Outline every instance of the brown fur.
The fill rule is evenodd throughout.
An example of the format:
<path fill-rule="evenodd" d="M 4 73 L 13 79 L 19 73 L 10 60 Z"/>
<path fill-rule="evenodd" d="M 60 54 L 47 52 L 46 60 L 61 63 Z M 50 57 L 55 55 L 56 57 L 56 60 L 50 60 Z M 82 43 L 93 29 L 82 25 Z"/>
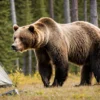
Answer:
<path fill-rule="evenodd" d="M 56 22 L 50 18 L 41 18 L 33 24 L 21 27 L 19 27 L 15 25 L 14 28 L 15 32 L 14 35 L 15 39 L 13 45 L 12 44 L 14 50 L 20 51 L 24 51 L 28 49 L 35 49 L 35 52 L 37 56 L 38 62 L 39 70 L 44 86 L 48 87 L 49 85 L 49 81 L 51 77 L 52 71 L 52 65 L 55 65 L 55 78 L 53 83 L 52 86 L 62 86 L 64 82 L 68 75 L 68 61 L 79 65 L 83 65 L 81 79 L 80 85 L 89 84 L 91 84 L 92 74 L 93 72 L 98 83 L 99 81 L 100 83 L 100 56 L 95 56 L 100 54 L 100 29 L 97 27 L 87 22 L 81 21 L 77 21 L 72 23 L 66 24 L 60 24 Z M 22 41 L 21 39 L 22 37 Z"/>

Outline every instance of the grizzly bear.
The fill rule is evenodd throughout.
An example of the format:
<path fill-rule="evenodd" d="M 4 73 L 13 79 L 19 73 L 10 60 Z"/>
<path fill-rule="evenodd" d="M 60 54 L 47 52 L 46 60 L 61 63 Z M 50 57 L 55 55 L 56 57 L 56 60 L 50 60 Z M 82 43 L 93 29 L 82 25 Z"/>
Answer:
<path fill-rule="evenodd" d="M 14 50 L 22 52 L 29 49 L 35 50 L 36 55 L 38 62 L 38 67 L 41 78 L 45 87 L 54 86 L 62 86 L 68 75 L 68 61 L 82 66 L 81 76 L 81 80 L 79 85 L 91 85 L 92 76 L 92 72 L 93 73 L 98 83 L 100 82 L 100 29 L 97 27 L 87 22 L 82 21 L 78 21 L 66 24 L 61 24 L 56 22 L 52 19 L 47 17 L 42 17 L 44 18 L 41 18 L 37 21 L 32 24 L 20 27 L 18 25 L 14 25 L 13 27 L 14 31 L 14 42 L 12 45 L 12 47 Z M 52 85 L 50 85 L 50 80 L 52 73 L 52 66 L 55 66 L 55 76 L 54 81 Z"/>

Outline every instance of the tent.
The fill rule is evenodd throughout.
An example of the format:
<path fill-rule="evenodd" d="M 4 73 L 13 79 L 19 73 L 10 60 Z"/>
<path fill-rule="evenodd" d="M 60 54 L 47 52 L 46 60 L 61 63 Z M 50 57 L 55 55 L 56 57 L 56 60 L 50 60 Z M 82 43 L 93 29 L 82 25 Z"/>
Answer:
<path fill-rule="evenodd" d="M 9 77 L 2 67 L 0 63 L 0 87 L 2 87 L 13 86 L 13 84 Z M 8 91 L 2 94 L 0 94 L 0 96 L 7 95 L 19 94 L 19 93 L 17 89 L 13 89 L 13 90 Z"/>
<path fill-rule="evenodd" d="M 1 65 L 0 63 L 0 87 L 5 86 L 12 86 L 13 83 L 12 82 L 5 71 L 4 70 Z"/>

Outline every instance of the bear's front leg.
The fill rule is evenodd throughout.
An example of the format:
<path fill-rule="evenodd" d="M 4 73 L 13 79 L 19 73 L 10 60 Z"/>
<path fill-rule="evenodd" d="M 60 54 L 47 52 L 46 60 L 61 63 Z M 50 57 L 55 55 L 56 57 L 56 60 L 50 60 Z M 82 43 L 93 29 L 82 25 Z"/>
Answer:
<path fill-rule="evenodd" d="M 44 85 L 44 87 L 49 87 L 50 81 L 49 83 L 52 73 L 52 62 L 51 62 L 49 57 L 46 51 L 44 50 L 46 49 L 40 48 L 42 49 L 35 50 L 36 55 L 37 57 L 38 63 L 38 67 L 41 78 Z"/>
<path fill-rule="evenodd" d="M 58 61 L 55 65 L 56 66 L 55 69 L 55 76 L 54 81 L 52 85 L 52 87 L 58 86 L 56 87 L 61 86 L 62 86 L 68 75 L 68 63 L 64 62 L 66 63 L 63 62 L 61 65 L 61 62 Z"/>
<path fill-rule="evenodd" d="M 65 50 L 65 47 L 61 47 L 59 48 L 52 46 L 48 46 L 47 49 L 48 53 L 52 60 L 55 66 L 55 76 L 54 81 L 52 85 L 52 87 L 58 86 L 62 86 L 68 75 L 68 60 L 67 47 Z"/>

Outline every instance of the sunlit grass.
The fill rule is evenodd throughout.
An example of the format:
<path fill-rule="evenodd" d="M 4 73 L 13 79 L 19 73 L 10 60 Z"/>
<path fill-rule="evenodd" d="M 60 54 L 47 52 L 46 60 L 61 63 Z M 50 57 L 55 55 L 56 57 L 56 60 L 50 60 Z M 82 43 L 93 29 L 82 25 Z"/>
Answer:
<path fill-rule="evenodd" d="M 11 74 L 10 77 L 12 80 L 15 86 L 23 85 L 28 84 L 37 83 L 41 82 L 41 79 L 39 73 L 37 71 L 33 76 L 29 75 L 25 76 L 24 74 L 19 72 L 20 71 L 16 71 L 16 72 Z"/>
<path fill-rule="evenodd" d="M 41 78 L 39 74 L 38 73 L 38 72 L 31 77 L 32 76 L 25 76 L 21 73 L 17 71 L 16 73 L 10 75 L 10 77 L 12 80 L 14 84 L 16 84 L 17 87 L 20 93 L 20 95 L 17 95 L 0 97 L 0 100 L 99 100 L 100 98 L 100 85 L 84 86 L 79 87 L 75 87 L 76 84 L 79 84 L 80 78 L 80 74 L 76 75 L 72 74 L 69 74 L 69 76 L 65 83 L 64 83 L 63 87 L 48 88 L 44 88 L 42 82 L 41 83 Z M 10 88 L 2 88 L 0 89 L 0 93 L 3 93 L 4 92 L 12 89 L 12 87 Z M 95 82 L 95 80 L 93 80 L 93 85 Z"/>

